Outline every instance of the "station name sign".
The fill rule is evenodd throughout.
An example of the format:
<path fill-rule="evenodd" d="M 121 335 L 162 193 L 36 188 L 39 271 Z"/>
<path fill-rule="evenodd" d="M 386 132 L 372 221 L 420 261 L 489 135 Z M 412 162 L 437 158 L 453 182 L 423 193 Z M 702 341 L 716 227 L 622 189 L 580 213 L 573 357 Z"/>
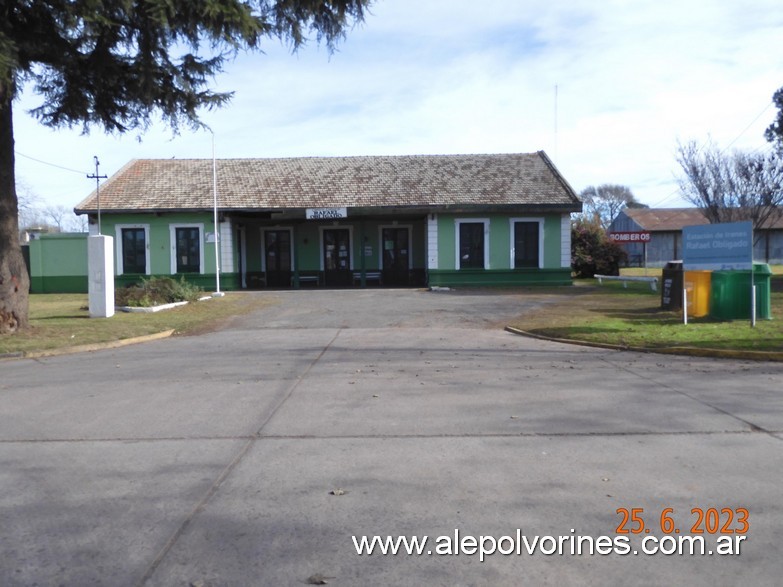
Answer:
<path fill-rule="evenodd" d="M 347 218 L 347 207 L 338 207 L 334 208 L 306 208 L 306 219 L 310 220 L 329 219 L 334 219 Z"/>
<path fill-rule="evenodd" d="M 753 246 L 753 231 L 752 222 L 742 222 L 687 226 L 683 228 L 683 267 L 687 270 L 748 270 L 752 268 Z"/>
<path fill-rule="evenodd" d="M 651 241 L 651 233 L 644 231 L 622 231 L 620 232 L 613 232 L 608 234 L 609 238 L 613 241 L 620 243 L 626 243 L 639 242 L 646 243 Z"/>

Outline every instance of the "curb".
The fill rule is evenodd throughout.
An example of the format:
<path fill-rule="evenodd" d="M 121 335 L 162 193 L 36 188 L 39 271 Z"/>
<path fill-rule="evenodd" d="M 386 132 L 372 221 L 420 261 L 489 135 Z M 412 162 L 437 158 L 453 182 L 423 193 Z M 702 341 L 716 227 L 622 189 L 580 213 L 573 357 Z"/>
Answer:
<path fill-rule="evenodd" d="M 175 330 L 171 329 L 157 333 L 131 338 L 105 342 L 73 346 L 64 348 L 36 351 L 7 353 L 0 356 L 0 360 L 9 359 L 23 359 L 21 358 L 33 359 L 73 354 L 85 352 L 92 352 L 100 350 L 118 348 L 130 345 L 158 340 L 167 338 L 174 334 Z"/>
<path fill-rule="evenodd" d="M 556 338 L 529 332 L 507 325 L 504 330 L 513 334 L 546 341 L 611 350 L 686 356 L 706 358 L 783 362 L 783 352 L 751 351 L 682 347 L 667 347 L 657 348 L 628 346 L 568 339 Z"/>

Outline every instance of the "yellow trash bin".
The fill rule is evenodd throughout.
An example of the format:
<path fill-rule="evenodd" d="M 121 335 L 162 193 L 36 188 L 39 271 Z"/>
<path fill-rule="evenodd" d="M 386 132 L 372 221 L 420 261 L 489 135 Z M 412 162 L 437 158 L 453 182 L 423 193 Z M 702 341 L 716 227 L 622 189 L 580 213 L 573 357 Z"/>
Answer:
<path fill-rule="evenodd" d="M 684 288 L 687 292 L 687 305 L 689 317 L 700 317 L 708 315 L 710 308 L 711 286 L 711 271 L 707 271 L 701 270 L 697 271 L 686 271 L 684 274 Z"/>

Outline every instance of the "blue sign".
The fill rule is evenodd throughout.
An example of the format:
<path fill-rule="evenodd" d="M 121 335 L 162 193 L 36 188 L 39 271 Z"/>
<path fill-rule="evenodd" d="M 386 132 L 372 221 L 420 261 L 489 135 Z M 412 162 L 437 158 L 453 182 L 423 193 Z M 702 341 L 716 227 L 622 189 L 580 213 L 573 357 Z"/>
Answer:
<path fill-rule="evenodd" d="M 753 232 L 752 221 L 742 222 L 688 226 L 683 228 L 683 269 L 688 270 L 752 270 L 753 248 Z"/>

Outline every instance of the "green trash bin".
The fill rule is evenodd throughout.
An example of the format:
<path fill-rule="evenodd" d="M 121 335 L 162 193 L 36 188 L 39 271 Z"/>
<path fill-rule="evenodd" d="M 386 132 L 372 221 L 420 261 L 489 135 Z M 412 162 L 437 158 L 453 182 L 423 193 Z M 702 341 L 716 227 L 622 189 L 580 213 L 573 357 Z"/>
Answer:
<path fill-rule="evenodd" d="M 753 264 L 754 272 L 754 284 L 756 287 L 756 315 L 757 319 L 772 319 L 771 306 L 771 280 L 772 272 L 770 266 L 765 263 Z"/>
<path fill-rule="evenodd" d="M 710 317 L 720 320 L 750 319 L 751 309 L 751 271 L 713 271 L 711 284 Z M 768 264 L 754 264 L 753 282 L 756 287 L 756 319 L 771 319 L 771 270 Z"/>

